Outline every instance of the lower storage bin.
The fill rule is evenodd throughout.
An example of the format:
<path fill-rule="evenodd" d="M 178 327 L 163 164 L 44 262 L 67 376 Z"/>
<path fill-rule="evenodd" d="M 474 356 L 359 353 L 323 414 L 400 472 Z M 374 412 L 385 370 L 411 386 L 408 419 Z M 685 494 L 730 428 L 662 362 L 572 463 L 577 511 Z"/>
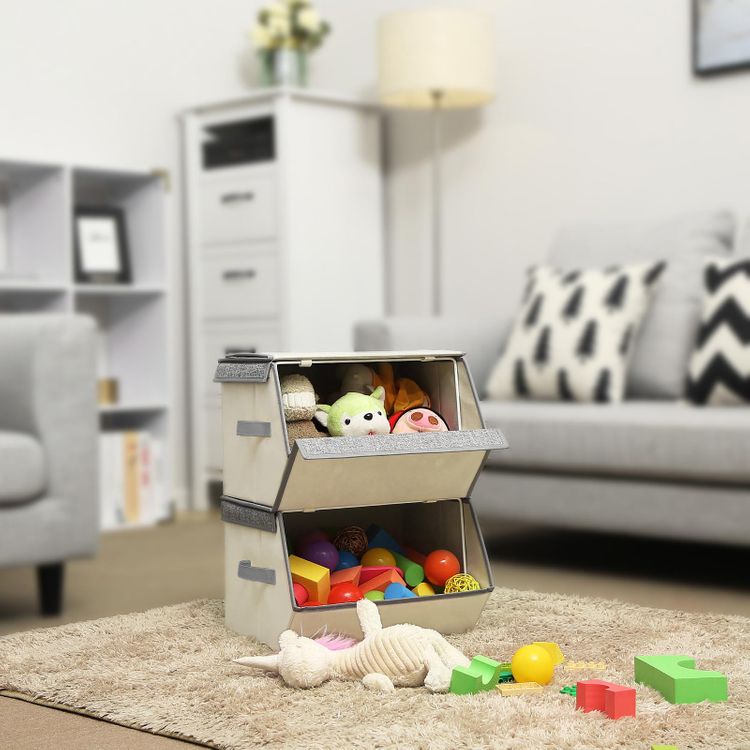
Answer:
<path fill-rule="evenodd" d="M 255 637 L 274 648 L 278 647 L 278 636 L 287 628 L 309 637 L 324 630 L 362 638 L 354 603 L 301 607 L 295 603 L 289 561 L 296 539 L 315 529 L 333 530 L 353 525 L 365 528 L 374 525 L 385 529 L 402 544 L 425 554 L 437 549 L 448 549 L 458 557 L 462 571 L 471 574 L 479 584 L 479 590 L 376 602 L 385 626 L 406 622 L 448 633 L 465 631 L 474 626 L 493 588 L 492 574 L 474 511 L 468 499 L 450 499 L 310 511 L 271 511 L 266 507 L 224 496 L 222 500 L 222 515 L 225 522 L 225 559 L 226 623 L 235 632 Z"/>

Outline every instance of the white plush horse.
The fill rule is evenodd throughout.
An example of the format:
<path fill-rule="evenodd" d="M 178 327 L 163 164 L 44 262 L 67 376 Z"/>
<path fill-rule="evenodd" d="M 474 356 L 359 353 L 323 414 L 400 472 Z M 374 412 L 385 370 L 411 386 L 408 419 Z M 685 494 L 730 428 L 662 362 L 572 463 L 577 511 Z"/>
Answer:
<path fill-rule="evenodd" d="M 471 661 L 448 642 L 436 631 L 409 624 L 400 624 L 383 628 L 376 604 L 367 599 L 357 602 L 357 612 L 365 638 L 360 642 L 326 636 L 316 640 L 300 636 L 292 630 L 284 631 L 279 638 L 280 654 L 260 657 L 245 657 L 235 660 L 239 664 L 278 673 L 288 686 L 300 688 L 315 687 L 330 679 L 361 680 L 367 688 L 380 691 L 390 691 L 396 687 L 417 687 L 423 685 L 433 692 L 446 692 L 449 688 L 453 667 L 468 667 Z"/>

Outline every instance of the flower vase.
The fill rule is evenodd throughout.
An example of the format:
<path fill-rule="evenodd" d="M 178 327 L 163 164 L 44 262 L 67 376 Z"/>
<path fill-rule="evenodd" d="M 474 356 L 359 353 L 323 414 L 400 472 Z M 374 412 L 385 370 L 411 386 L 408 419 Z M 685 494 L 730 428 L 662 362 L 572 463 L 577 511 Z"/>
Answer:
<path fill-rule="evenodd" d="M 304 51 L 285 48 L 269 50 L 261 51 L 261 74 L 263 85 L 268 86 L 286 86 L 303 87 L 307 86 L 307 57 Z"/>

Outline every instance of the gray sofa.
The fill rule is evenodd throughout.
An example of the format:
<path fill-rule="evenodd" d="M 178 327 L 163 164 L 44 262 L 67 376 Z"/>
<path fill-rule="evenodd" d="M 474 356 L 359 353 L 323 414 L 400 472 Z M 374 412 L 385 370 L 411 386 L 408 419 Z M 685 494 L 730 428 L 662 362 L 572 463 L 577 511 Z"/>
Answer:
<path fill-rule="evenodd" d="M 95 552 L 98 540 L 98 419 L 96 395 L 95 330 L 93 321 L 87 317 L 66 315 L 20 315 L 0 314 L 0 566 L 37 565 L 41 607 L 43 614 L 56 614 L 61 608 L 64 561 Z"/>
<path fill-rule="evenodd" d="M 491 455 L 472 495 L 481 519 L 505 519 L 581 529 L 615 531 L 629 534 L 746 545 L 750 542 L 750 408 L 695 407 L 680 399 L 690 350 L 700 315 L 702 261 L 705 254 L 733 254 L 734 228 L 731 218 L 722 212 L 677 218 L 648 227 L 576 227 L 561 231 L 547 258 L 555 266 L 570 269 L 650 258 L 666 258 L 669 273 L 643 327 L 628 374 L 628 396 L 622 404 L 608 405 L 521 401 L 494 402 L 482 399 L 482 412 L 488 426 L 503 429 L 511 449 Z M 486 316 L 463 320 L 455 319 L 397 318 L 359 323 L 355 331 L 355 345 L 358 350 L 458 349 L 465 352 L 481 396 L 510 328 L 518 299 L 506 303 L 490 302 Z"/>

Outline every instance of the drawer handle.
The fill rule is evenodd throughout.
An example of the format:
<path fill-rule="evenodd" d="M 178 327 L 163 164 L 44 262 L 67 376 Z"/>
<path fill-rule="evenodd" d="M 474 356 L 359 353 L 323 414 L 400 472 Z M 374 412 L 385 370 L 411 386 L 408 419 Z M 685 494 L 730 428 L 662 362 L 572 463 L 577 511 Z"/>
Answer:
<path fill-rule="evenodd" d="M 233 192 L 222 194 L 219 201 L 223 204 L 231 204 L 252 201 L 255 197 L 253 192 L 249 191 L 247 192 Z"/>
<path fill-rule="evenodd" d="M 238 567 L 238 577 L 245 580 L 273 585 L 275 585 L 276 581 L 275 570 L 267 568 L 254 567 L 250 560 L 240 560 Z"/>
<path fill-rule="evenodd" d="M 223 279 L 227 281 L 242 279 L 251 279 L 257 277 L 257 271 L 254 269 L 230 269 L 224 271 L 222 275 Z"/>
<path fill-rule="evenodd" d="M 271 422 L 237 420 L 236 435 L 242 437 L 258 437 L 263 438 L 271 436 Z"/>
<path fill-rule="evenodd" d="M 249 346 L 247 347 L 232 347 L 230 346 L 225 348 L 225 356 L 229 356 L 233 354 L 242 353 L 257 353 L 257 348 Z"/>

